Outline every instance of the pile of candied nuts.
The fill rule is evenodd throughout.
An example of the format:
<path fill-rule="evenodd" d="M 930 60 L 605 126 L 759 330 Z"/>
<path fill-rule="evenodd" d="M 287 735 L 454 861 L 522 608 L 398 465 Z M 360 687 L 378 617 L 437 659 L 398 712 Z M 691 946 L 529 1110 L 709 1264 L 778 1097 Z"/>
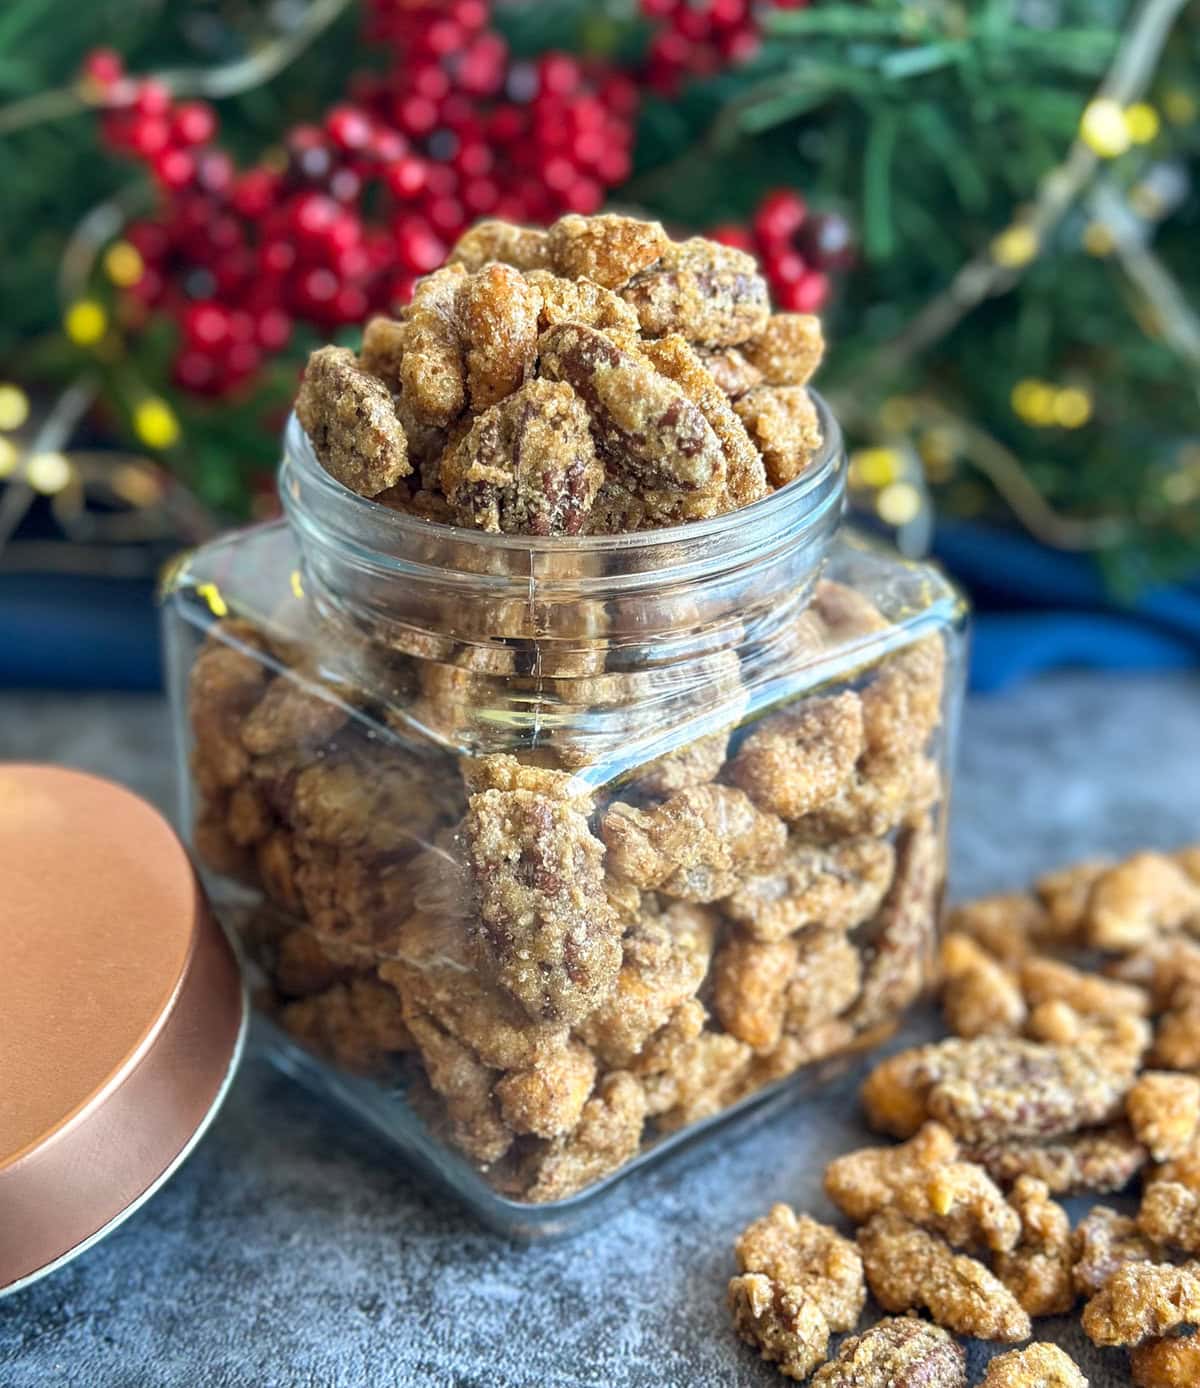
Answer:
<path fill-rule="evenodd" d="M 1200 1323 L 1200 900 L 1200 845 L 1170 855 L 1146 851 L 1120 863 L 1088 862 L 1042 877 L 1031 892 L 984 898 L 952 911 L 941 951 L 941 1002 L 953 1038 L 899 1052 L 876 1065 L 861 1090 L 868 1121 L 901 1143 L 847 1153 L 829 1164 L 823 1182 L 830 1201 L 858 1227 L 855 1241 L 781 1203 L 746 1229 L 735 1245 L 739 1272 L 728 1287 L 736 1331 L 786 1374 L 828 1388 L 885 1388 L 896 1383 L 965 1388 L 965 1355 L 954 1335 L 1014 1345 L 1031 1338 L 1035 1318 L 1067 1314 L 1083 1298 L 1082 1329 L 1097 1346 L 1128 1348 L 1131 1380 L 1141 1388 L 1179 1388 L 1200 1383 L 1200 1335 L 1179 1333 Z M 1087 1379 L 1061 1348 L 1037 1342 L 992 1360 L 981 1388 L 1086 1388 Z M 1097 1203 L 1074 1228 L 1059 1198 L 1121 1191 L 1141 1181 L 1140 1207 L 1134 1216 Z M 869 1290 L 887 1317 L 827 1358 L 831 1333 L 855 1329 Z"/>
<path fill-rule="evenodd" d="M 822 443 L 818 413 L 805 386 L 824 351 L 819 322 L 811 315 L 770 314 L 766 283 L 747 253 L 703 238 L 672 242 L 659 223 L 612 215 L 585 217 L 571 213 L 545 231 L 492 221 L 464 233 L 445 267 L 419 281 L 402 319 L 377 318 L 366 325 L 361 354 L 328 346 L 311 355 L 296 408 L 322 465 L 349 489 L 399 511 L 484 531 L 543 536 L 622 533 L 675 524 L 728 512 L 758 500 L 802 474 Z"/>
<path fill-rule="evenodd" d="M 703 693 L 683 691 L 677 726 L 686 727 L 702 697 L 721 710 L 698 737 L 596 789 L 586 781 L 566 717 L 528 747 L 501 750 L 459 737 L 489 678 L 510 688 L 569 682 L 578 709 L 616 702 L 627 740 L 638 715 L 670 730 L 675 706 L 640 698 L 636 675 L 600 663 L 569 680 L 478 663 L 512 657 L 502 641 L 486 649 L 420 632 L 416 645 L 377 624 L 360 632 L 362 663 L 343 676 L 306 635 L 295 641 L 236 616 L 214 624 L 194 659 L 189 688 L 197 852 L 213 870 L 255 888 L 262 901 L 236 918 L 247 949 L 268 981 L 261 1001 L 293 1037 L 345 1070 L 388 1077 L 403 1068 L 431 1124 L 504 1191 L 535 1202 L 564 1198 L 619 1168 L 656 1136 L 684 1128 L 807 1066 L 879 1043 L 929 980 L 943 873 L 941 739 L 946 650 L 936 633 L 897 647 L 886 617 L 858 590 L 825 578 L 776 635 L 779 669 L 822 669 L 837 654 L 878 643 L 860 667 L 743 725 L 745 662 L 733 648 L 706 656 Z M 296 407 L 320 463 L 348 488 L 431 521 L 520 534 L 567 535 L 653 527 L 722 513 L 756 500 L 804 471 L 821 439 L 806 382 L 822 352 L 819 324 L 806 315 L 770 315 L 761 278 L 745 254 L 704 240 L 673 243 L 658 225 L 618 216 L 566 217 L 544 232 L 487 222 L 464 235 L 447 266 L 421 282 L 403 319 L 368 323 L 360 358 L 340 347 L 313 353 Z"/>

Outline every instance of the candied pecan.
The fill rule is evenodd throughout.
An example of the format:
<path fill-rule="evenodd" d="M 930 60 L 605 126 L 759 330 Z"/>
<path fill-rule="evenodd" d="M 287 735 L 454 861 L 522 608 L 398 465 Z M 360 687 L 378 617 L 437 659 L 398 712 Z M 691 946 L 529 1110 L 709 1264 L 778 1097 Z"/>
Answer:
<path fill-rule="evenodd" d="M 968 935 L 952 931 L 943 938 L 939 961 L 942 1012 L 947 1024 L 957 1036 L 968 1038 L 992 1034 L 1014 1034 L 1019 1032 L 1027 1016 L 1027 1008 L 1020 988 L 1010 972 Z"/>
<path fill-rule="evenodd" d="M 1076 1195 L 1088 1192 L 1110 1193 L 1124 1189 L 1143 1167 L 1148 1157 L 1146 1150 L 1123 1124 L 1069 1135 L 1052 1142 L 1002 1141 L 966 1148 L 964 1155 L 981 1165 L 1002 1185 L 1011 1185 L 1022 1175 L 1030 1175 L 1044 1181 L 1052 1194 L 1059 1196 Z"/>
<path fill-rule="evenodd" d="M 466 406 L 467 392 L 464 347 L 458 327 L 456 302 L 458 291 L 467 278 L 463 265 L 449 265 L 418 281 L 406 317 L 407 332 L 405 347 L 399 366 L 400 383 L 403 397 L 414 418 L 425 424 L 444 427 L 454 422 Z"/>
<path fill-rule="evenodd" d="M 599 830 L 609 852 L 609 870 L 645 889 L 656 889 L 685 900 L 711 902 L 733 891 L 743 876 L 763 870 L 781 855 L 787 836 L 782 821 L 758 810 L 742 791 L 726 786 L 704 785 L 685 788 L 650 810 L 641 810 L 618 801 L 603 816 Z"/>
<path fill-rule="evenodd" d="M 341 1068 L 362 1073 L 378 1070 L 390 1056 L 413 1049 L 414 1037 L 407 1026 L 399 996 L 390 988 L 371 978 L 361 977 L 287 1004 L 280 1011 L 280 1021 L 285 1030 L 303 1044 L 326 1056 Z"/>
<path fill-rule="evenodd" d="M 194 774 L 201 791 L 214 794 L 235 787 L 248 774 L 250 759 L 240 737 L 243 723 L 264 692 L 270 673 L 246 638 L 246 630 L 239 624 L 221 623 L 212 627 L 189 672 L 188 701 L 190 724 L 194 743 L 192 761 Z"/>
<path fill-rule="evenodd" d="M 1107 974 L 1147 989 L 1153 1012 L 1167 1011 L 1178 1002 L 1185 1004 L 1193 998 L 1200 998 L 1200 944 L 1178 933 L 1168 932 L 1155 937 L 1137 950 L 1114 961 L 1105 968 Z"/>
<path fill-rule="evenodd" d="M 1176 929 L 1200 918 L 1200 886 L 1189 877 L 1177 863 L 1164 854 L 1144 852 L 1108 869 L 1094 883 L 1088 901 L 1085 924 L 1086 942 L 1094 947 L 1115 952 L 1130 952 L 1161 931 Z"/>
<path fill-rule="evenodd" d="M 719 945 L 713 959 L 713 1010 L 724 1030 L 761 1052 L 770 1051 L 778 1044 L 783 1032 L 788 987 L 797 962 L 798 950 L 794 939 L 765 942 L 730 932 Z"/>
<path fill-rule="evenodd" d="M 191 832 L 191 845 L 200 862 L 213 871 L 233 878 L 244 878 L 251 874 L 253 856 L 246 846 L 235 841 L 230 831 L 226 805 L 214 802 L 201 806 Z M 256 852 L 266 840 L 260 840 L 254 847 Z"/>
<path fill-rule="evenodd" d="M 763 1359 L 776 1365 L 784 1375 L 800 1380 L 805 1379 L 826 1357 L 830 1335 L 828 1322 L 816 1303 L 800 1289 L 780 1285 L 763 1274 L 744 1274 L 729 1280 L 727 1297 L 736 1332 L 741 1339 L 758 1351 Z"/>
<path fill-rule="evenodd" d="M 1137 1218 L 1138 1226 L 1142 1233 L 1158 1243 L 1180 1249 L 1189 1253 L 1200 1253 L 1200 1195 L 1186 1185 L 1157 1176 L 1146 1187 Z"/>
<path fill-rule="evenodd" d="M 795 829 L 798 835 L 822 842 L 853 836 L 880 836 L 893 830 L 907 817 L 919 814 L 933 807 L 942 796 L 941 774 L 934 759 L 908 753 L 901 756 L 888 756 L 867 752 L 837 793 L 817 810 L 796 822 Z"/>
<path fill-rule="evenodd" d="M 1057 1346 L 1042 1341 L 994 1358 L 989 1364 L 980 1388 L 1088 1388 L 1088 1380 L 1069 1356 Z"/>
<path fill-rule="evenodd" d="M 575 799 L 582 807 L 589 808 L 586 788 L 579 784 L 570 773 L 555 766 L 527 760 L 531 754 L 522 753 L 520 757 L 505 752 L 481 757 L 462 757 L 460 767 L 468 793 L 472 794 L 487 790 L 513 791 L 518 790 L 536 791 Z"/>
<path fill-rule="evenodd" d="M 725 458 L 721 443 L 697 406 L 676 386 L 645 360 L 620 349 L 611 339 L 595 329 L 569 323 L 550 327 L 540 338 L 540 362 L 543 375 L 570 384 L 589 410 L 595 442 L 605 458 L 635 480 L 643 503 L 669 513 L 672 506 L 697 505 L 696 514 L 713 514 L 725 479 Z"/>
<path fill-rule="evenodd" d="M 776 1047 L 767 1053 L 754 1056 L 743 1078 L 741 1092 L 747 1094 L 794 1073 L 804 1067 L 840 1054 L 861 1048 L 861 1037 L 848 1022 L 841 1018 L 819 1022 L 797 1035 L 786 1031 Z"/>
<path fill-rule="evenodd" d="M 1034 889 L 1046 913 L 1044 937 L 1066 944 L 1079 943 L 1085 915 L 1092 889 L 1096 882 L 1112 865 L 1107 859 L 1096 859 L 1081 862 L 1043 874 L 1034 881 Z"/>
<path fill-rule="evenodd" d="M 1083 1330 L 1096 1345 L 1138 1345 L 1147 1339 L 1163 1337 L 1180 1326 L 1200 1322 L 1200 1274 L 1188 1267 L 1148 1263 L 1130 1263 L 1119 1268 L 1085 1307 L 1082 1314 Z"/>
<path fill-rule="evenodd" d="M 226 824 L 232 842 L 242 848 L 252 846 L 267 837 L 275 827 L 275 821 L 268 800 L 257 785 L 251 782 L 243 782 L 230 791 L 226 809 Z"/>
<path fill-rule="evenodd" d="M 901 759 L 921 751 L 940 722 L 945 668 L 945 649 L 941 636 L 934 635 L 917 642 L 881 661 L 861 694 L 864 738 L 868 752 L 875 757 Z"/>
<path fill-rule="evenodd" d="M 628 1072 L 618 1071 L 605 1076 L 584 1105 L 578 1124 L 569 1135 L 555 1140 L 537 1160 L 534 1178 L 526 1193 L 529 1201 L 542 1202 L 563 1198 L 611 1173 L 637 1153 L 647 1106 L 642 1087 Z"/>
<path fill-rule="evenodd" d="M 1126 1113 L 1134 1133 L 1147 1148 L 1155 1161 L 1160 1162 L 1183 1155 L 1192 1145 L 1200 1125 L 1200 1079 L 1190 1075 L 1147 1071 L 1140 1076 L 1126 1097 Z"/>
<path fill-rule="evenodd" d="M 500 1116 L 498 1105 L 492 1091 L 495 1073 L 482 1064 L 473 1051 L 455 1038 L 431 1017 L 406 1008 L 405 1019 L 414 1039 L 430 1086 L 440 1097 L 450 1140 L 482 1166 L 487 1167 L 505 1155 L 513 1142 L 513 1133 Z"/>
<path fill-rule="evenodd" d="M 682 788 L 709 783 L 715 779 L 724 765 L 730 734 L 729 728 L 697 738 L 674 751 L 653 760 L 640 767 L 631 783 L 643 794 L 667 797 Z"/>
<path fill-rule="evenodd" d="M 407 324 L 402 320 L 378 316 L 368 321 L 364 328 L 360 360 L 362 369 L 385 384 L 393 394 L 400 390 L 400 363 L 407 344 Z"/>
<path fill-rule="evenodd" d="M 862 989 L 851 1016 L 858 1027 L 868 1027 L 899 1015 L 921 992 L 931 974 L 944 860 L 939 836 L 927 819 L 906 826 L 897 844 L 895 875 L 876 919 L 875 931 L 865 951 Z"/>
<path fill-rule="evenodd" d="M 333 738 L 347 722 L 350 712 L 339 691 L 326 685 L 302 681 L 296 674 L 281 674 L 271 680 L 261 699 L 247 715 L 241 727 L 242 742 L 248 751 L 257 756 L 268 756 L 282 752 L 311 749 Z"/>
<path fill-rule="evenodd" d="M 1164 1180 L 1179 1183 L 1200 1195 L 1200 1145 L 1193 1145 L 1189 1150 L 1177 1157 L 1154 1167 L 1149 1181 Z"/>
<path fill-rule="evenodd" d="M 620 964 L 620 922 L 608 902 L 604 887 L 603 846 L 592 834 L 580 805 L 565 798 L 527 790 L 488 790 L 471 795 L 464 829 L 480 912 L 478 940 L 488 968 L 534 1019 L 577 1022 L 597 1005 L 614 985 Z"/>
<path fill-rule="evenodd" d="M 858 1322 L 866 1297 L 862 1260 L 854 1243 L 840 1235 L 831 1227 L 802 1214 L 798 1216 L 790 1206 L 780 1203 L 773 1205 L 768 1214 L 748 1225 L 735 1243 L 735 1255 L 740 1272 L 767 1275 L 773 1282 L 800 1290 L 817 1303 L 833 1331 L 851 1330 Z"/>
<path fill-rule="evenodd" d="M 1183 1001 L 1163 1014 L 1157 1024 L 1150 1058 L 1153 1064 L 1166 1069 L 1193 1071 L 1200 1068 L 1200 997 Z"/>
<path fill-rule="evenodd" d="M 720 389 L 731 399 L 735 399 L 763 381 L 762 372 L 737 348 L 730 347 L 722 349 L 701 350 L 701 359 L 709 373 Z"/>
<path fill-rule="evenodd" d="M 941 1328 L 913 1317 L 884 1318 L 862 1334 L 849 1337 L 842 1342 L 835 1357 L 817 1371 L 812 1380 L 813 1388 L 966 1388 L 965 1351 Z"/>
<path fill-rule="evenodd" d="M 705 1018 L 704 1007 L 693 999 L 681 1005 L 669 1021 L 646 1045 L 630 1067 L 644 1082 L 648 1109 L 662 1132 L 681 1128 L 719 1111 L 739 1095 L 754 1054 L 745 1043 L 732 1036 L 703 1029 Z"/>
<path fill-rule="evenodd" d="M 572 322 L 602 329 L 617 329 L 637 334 L 637 317 L 630 305 L 613 292 L 589 280 L 574 280 L 555 275 L 544 269 L 527 274 L 526 278 L 538 295 L 538 324 L 540 332 L 558 323 Z"/>
<path fill-rule="evenodd" d="M 787 986 L 784 1028 L 788 1034 L 804 1037 L 844 1011 L 858 996 L 862 981 L 862 959 L 859 951 L 841 930 L 810 927 L 792 936 L 798 951 L 798 957 Z"/>
<path fill-rule="evenodd" d="M 768 319 L 759 335 L 746 343 L 742 349 L 746 357 L 761 374 L 767 384 L 773 386 L 804 386 L 817 370 L 824 352 L 824 343 L 820 320 L 814 315 L 791 313 L 775 313 Z"/>
<path fill-rule="evenodd" d="M 761 940 L 779 939 L 806 926 L 817 925 L 832 931 L 848 931 L 873 916 L 882 903 L 893 876 L 895 856 L 892 846 L 884 840 L 859 837 L 824 846 L 790 839 L 784 858 L 772 871 L 746 879 L 737 890 L 721 902 L 723 912 Z"/>
<path fill-rule="evenodd" d="M 715 347 L 741 344 L 762 331 L 769 317 L 767 286 L 750 254 L 698 237 L 668 245 L 657 260 L 632 277 L 622 289 L 622 296 L 635 307 L 643 334 L 652 338 L 676 331 L 694 343 Z"/>
<path fill-rule="evenodd" d="M 301 906 L 301 898 L 296 876 L 299 867 L 292 835 L 278 828 L 254 846 L 254 859 L 257 876 L 264 891 L 270 900 L 292 911 L 298 911 Z"/>
<path fill-rule="evenodd" d="M 487 531 L 546 536 L 580 534 L 604 475 L 591 436 L 587 412 L 568 384 L 534 379 L 478 416 L 467 434 L 443 458 L 441 483 L 458 524 Z"/>
<path fill-rule="evenodd" d="M 302 927 L 287 930 L 275 941 L 270 969 L 271 981 L 282 996 L 299 998 L 324 991 L 337 983 L 344 982 L 356 972 L 365 972 L 373 961 L 370 956 L 355 961 L 311 930 Z"/>
<path fill-rule="evenodd" d="M 948 913 L 947 931 L 968 936 L 1010 970 L 1019 965 L 1044 935 L 1047 919 L 1045 910 L 1036 898 L 1024 893 L 1005 893 L 982 898 L 956 906 Z"/>
<path fill-rule="evenodd" d="M 530 1069 L 510 1072 L 496 1082 L 495 1091 L 504 1121 L 516 1132 L 552 1138 L 572 1131 L 578 1123 L 595 1081 L 596 1061 L 591 1051 L 579 1041 L 572 1040 Z"/>
<path fill-rule="evenodd" d="M 1095 1205 L 1075 1229 L 1072 1236 L 1073 1260 L 1072 1280 L 1075 1292 L 1081 1296 L 1090 1297 L 1102 1289 L 1117 1270 L 1129 1263 L 1154 1263 L 1162 1258 L 1162 1248 L 1139 1229 L 1135 1220 L 1103 1205 Z"/>
<path fill-rule="evenodd" d="M 724 509 L 734 509 L 750 504 L 769 493 L 763 459 L 739 416 L 687 340 L 675 333 L 644 345 L 643 352 L 662 374 L 677 384 L 701 412 L 719 441 L 725 456 L 726 474 Z"/>
<path fill-rule="evenodd" d="M 519 387 L 531 374 L 536 353 L 540 296 L 520 272 L 506 265 L 493 263 L 466 278 L 457 291 L 456 302 L 459 330 L 464 345 L 468 396 L 472 410 L 483 411 Z"/>
<path fill-rule="evenodd" d="M 1066 1313 L 1073 1306 L 1075 1297 L 1072 1281 L 1073 1251 L 1070 1221 L 1066 1211 L 1052 1199 L 1045 1183 L 1029 1176 L 1022 1176 L 1017 1180 L 1011 1195 L 1012 1206 L 1020 1216 L 1021 1236 L 1015 1247 L 997 1254 L 993 1270 L 1032 1318 Z"/>
<path fill-rule="evenodd" d="M 671 242 L 659 222 L 611 214 L 588 217 L 568 213 L 552 224 L 547 234 L 547 244 L 553 269 L 560 275 L 590 280 L 608 289 L 620 288 L 639 272 L 655 262 L 670 248 Z"/>
<path fill-rule="evenodd" d="M 412 884 L 408 872 L 408 859 L 391 855 L 378 855 L 297 840 L 293 844 L 292 874 L 300 904 L 313 930 L 327 945 L 338 944 L 373 950 L 387 949 L 392 937 L 412 908 Z"/>
<path fill-rule="evenodd" d="M 1030 1007 L 1036 1007 L 1045 1002 L 1054 1001 L 1065 1003 L 1078 1014 L 1104 1017 L 1117 1012 L 1126 1012 L 1140 1016 L 1149 1012 L 1149 1001 L 1145 991 L 1134 985 L 1111 980 L 1044 956 L 1034 956 L 1023 962 L 1020 971 L 1020 983 Z"/>
<path fill-rule="evenodd" d="M 1130 1349 L 1130 1369 L 1133 1383 L 1140 1388 L 1193 1388 L 1200 1380 L 1200 1336 L 1193 1335 L 1149 1341 Z"/>
<path fill-rule="evenodd" d="M 869 1289 L 885 1311 L 896 1312 L 926 1308 L 937 1323 L 958 1334 L 1011 1343 L 1030 1337 L 1031 1320 L 1009 1290 L 981 1263 L 964 1254 L 955 1253 L 945 1242 L 921 1229 L 894 1210 L 884 1210 L 857 1232 Z"/>
<path fill-rule="evenodd" d="M 1171 855 L 1173 859 L 1185 872 L 1192 880 L 1200 884 L 1200 842 L 1177 850 Z"/>
<path fill-rule="evenodd" d="M 677 901 L 660 914 L 646 911 L 623 940 L 623 957 L 615 988 L 579 1026 L 577 1031 L 607 1066 L 618 1068 L 629 1064 L 654 1034 L 667 1024 L 677 1008 L 696 993 L 707 972 L 716 930 L 715 914 L 699 906 Z"/>
<path fill-rule="evenodd" d="M 545 230 L 517 225 L 501 220 L 483 220 L 462 233 L 449 253 L 448 264 L 462 264 L 469 273 L 479 270 L 492 261 L 529 271 L 548 268 L 551 260 L 549 238 Z"/>
<path fill-rule="evenodd" d="M 848 691 L 835 696 L 809 698 L 788 709 L 761 721 L 745 740 L 728 768 L 733 781 L 750 795 L 758 806 L 791 821 L 801 819 L 834 797 L 850 775 L 863 749 L 862 705 L 858 695 Z"/>
<path fill-rule="evenodd" d="M 773 487 L 781 487 L 796 478 L 807 468 L 823 442 L 818 411 L 808 391 L 802 386 L 764 386 L 753 387 L 734 402 L 733 407 L 743 426 L 761 454 L 767 477 Z"/>
<path fill-rule="evenodd" d="M 876 1067 L 864 1084 L 862 1095 L 872 1125 L 901 1137 L 909 1136 L 927 1117 L 935 1117 L 964 1141 L 983 1144 L 998 1140 L 1057 1136 L 1111 1119 L 1118 1113 L 1134 1077 L 1127 1068 L 1113 1068 L 1113 1055 L 1106 1050 L 1042 1044 L 1019 1038 L 987 1037 L 966 1040 L 956 1038 L 898 1053 Z"/>
<path fill-rule="evenodd" d="M 379 977 L 397 989 L 409 1011 L 429 1017 L 443 1030 L 474 1053 L 489 1068 L 513 1072 L 560 1064 L 568 1036 L 564 1024 L 534 1021 L 505 991 L 487 982 L 472 967 L 471 948 L 460 922 L 437 911 L 416 911 L 394 932 L 386 956 L 378 965 Z"/>
<path fill-rule="evenodd" d="M 294 408 L 322 466 L 344 486 L 364 496 L 372 497 L 411 473 L 405 433 L 397 417 L 389 390 L 378 380 L 363 370 L 349 348 L 325 347 L 311 353 Z"/>
<path fill-rule="evenodd" d="M 958 1146 L 952 1135 L 938 1123 L 928 1123 L 909 1141 L 893 1148 L 866 1148 L 843 1155 L 829 1164 L 824 1174 L 824 1190 L 837 1207 L 856 1223 L 863 1223 L 882 1210 L 894 1207 L 915 1223 L 938 1233 L 954 1246 L 967 1247 L 983 1244 L 995 1250 L 1011 1249 L 1016 1242 L 1021 1228 L 1019 1216 L 1008 1206 L 1001 1191 L 980 1168 L 959 1160 Z"/>

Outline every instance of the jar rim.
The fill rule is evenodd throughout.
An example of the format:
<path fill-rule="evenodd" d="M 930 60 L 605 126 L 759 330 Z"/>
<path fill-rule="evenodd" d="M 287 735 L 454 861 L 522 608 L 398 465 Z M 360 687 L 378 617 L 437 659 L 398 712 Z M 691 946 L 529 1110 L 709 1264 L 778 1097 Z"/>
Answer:
<path fill-rule="evenodd" d="M 405 534 L 427 540 L 455 538 L 497 554 L 510 552 L 530 557 L 531 553 L 560 554 L 623 555 L 716 538 L 742 527 L 771 526 L 785 515 L 801 529 L 817 521 L 835 480 L 844 484 L 844 447 L 840 427 L 827 402 L 817 391 L 809 389 L 821 429 L 822 443 L 800 476 L 752 503 L 720 514 L 672 526 L 612 534 L 537 536 L 491 532 L 435 521 L 393 509 L 352 491 L 328 472 L 317 459 L 312 443 L 294 411 L 290 414 L 284 432 L 284 454 L 280 467 L 280 492 L 287 510 L 289 497 L 296 501 L 294 490 L 286 486 L 286 468 L 296 468 L 301 486 L 312 488 L 320 500 L 347 513 L 347 518 L 362 516 L 364 531 L 383 525 L 400 542 Z M 811 509 L 802 504 L 811 499 Z"/>

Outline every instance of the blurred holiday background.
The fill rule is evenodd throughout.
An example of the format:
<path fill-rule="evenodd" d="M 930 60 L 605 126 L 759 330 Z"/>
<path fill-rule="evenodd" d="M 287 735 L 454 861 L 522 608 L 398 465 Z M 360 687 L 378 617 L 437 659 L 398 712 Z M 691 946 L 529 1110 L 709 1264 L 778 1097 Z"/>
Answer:
<path fill-rule="evenodd" d="M 155 577 L 170 555 L 236 521 L 271 515 L 279 431 L 308 349 L 331 338 L 354 344 L 365 317 L 397 308 L 465 226 L 486 215 L 544 224 L 565 211 L 634 210 L 747 247 L 762 257 L 778 306 L 823 314 L 832 348 L 820 381 L 846 425 L 856 515 L 915 554 L 931 547 L 971 590 L 980 610 L 973 677 L 985 689 L 1053 664 L 1172 667 L 1200 663 L 1200 11 L 1176 0 L 509 0 L 5 0 L 0 22 L 0 684 L 156 687 Z"/>

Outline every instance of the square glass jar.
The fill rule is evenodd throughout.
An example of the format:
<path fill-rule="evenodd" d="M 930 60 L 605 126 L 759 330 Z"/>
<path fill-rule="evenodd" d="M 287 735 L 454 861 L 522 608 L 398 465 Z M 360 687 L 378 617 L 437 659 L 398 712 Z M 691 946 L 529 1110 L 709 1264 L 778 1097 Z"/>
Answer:
<path fill-rule="evenodd" d="M 504 1232 L 526 1236 L 568 1230 L 595 1218 L 632 1172 L 765 1101 L 800 1092 L 888 1037 L 929 980 L 942 891 L 950 762 L 962 691 L 964 602 L 940 574 L 840 532 L 845 468 L 835 423 L 819 403 L 826 445 L 802 478 L 744 510 L 670 530 L 565 539 L 483 534 L 396 513 L 348 492 L 322 471 L 294 420 L 279 480 L 288 520 L 239 532 L 186 556 L 167 582 L 165 619 L 186 828 L 219 915 L 240 943 L 271 1055 L 281 1066 L 374 1126 Z"/>

